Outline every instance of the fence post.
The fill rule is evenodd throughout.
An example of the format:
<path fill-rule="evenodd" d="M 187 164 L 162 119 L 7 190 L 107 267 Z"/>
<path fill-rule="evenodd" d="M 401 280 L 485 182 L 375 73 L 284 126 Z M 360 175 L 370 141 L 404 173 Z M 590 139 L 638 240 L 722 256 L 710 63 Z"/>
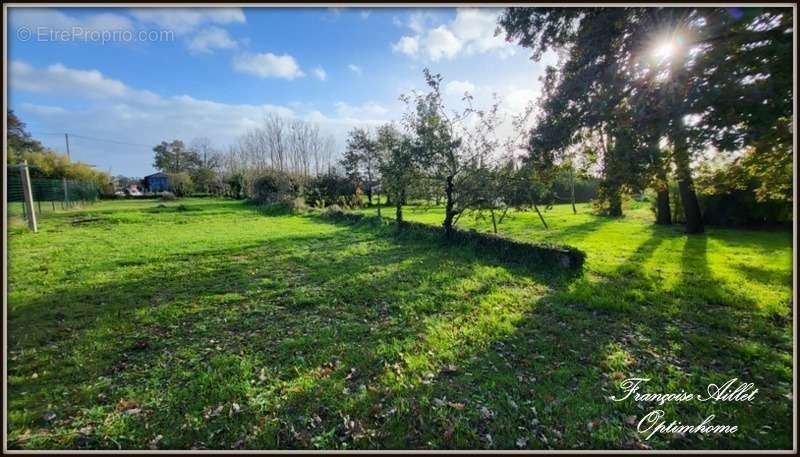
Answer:
<path fill-rule="evenodd" d="M 35 233 L 38 231 L 36 215 L 33 204 L 33 195 L 29 173 L 27 161 L 23 161 L 20 171 L 25 203 L 25 207 L 27 215 L 28 227 Z"/>
<path fill-rule="evenodd" d="M 66 177 L 62 177 L 62 182 L 64 197 L 64 205 L 68 207 L 68 193 L 67 182 Z"/>

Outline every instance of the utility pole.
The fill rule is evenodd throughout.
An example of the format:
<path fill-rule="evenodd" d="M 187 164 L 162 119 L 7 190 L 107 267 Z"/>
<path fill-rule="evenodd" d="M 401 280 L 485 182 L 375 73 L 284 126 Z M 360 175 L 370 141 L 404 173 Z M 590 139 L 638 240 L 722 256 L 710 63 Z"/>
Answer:
<path fill-rule="evenodd" d="M 64 134 L 65 138 L 66 148 L 66 152 L 69 160 L 70 158 L 70 150 L 68 134 L 66 133 Z"/>

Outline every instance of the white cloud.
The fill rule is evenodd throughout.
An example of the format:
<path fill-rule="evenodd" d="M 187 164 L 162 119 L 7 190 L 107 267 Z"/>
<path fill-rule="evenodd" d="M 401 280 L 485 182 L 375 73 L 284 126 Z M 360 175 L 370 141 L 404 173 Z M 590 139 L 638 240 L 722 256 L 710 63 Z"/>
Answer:
<path fill-rule="evenodd" d="M 404 36 L 396 43 L 392 44 L 393 51 L 402 53 L 412 57 L 416 57 L 419 47 L 419 40 L 415 37 L 408 36 Z"/>
<path fill-rule="evenodd" d="M 363 72 L 362 68 L 360 66 L 353 64 L 349 64 L 348 67 L 348 69 L 354 73 L 359 76 L 362 76 Z"/>
<path fill-rule="evenodd" d="M 371 13 L 371 11 L 369 10 L 361 10 L 360 14 L 361 18 L 365 20 L 368 19 Z"/>
<path fill-rule="evenodd" d="M 265 116 L 272 113 L 288 118 L 298 118 L 317 123 L 323 133 L 333 135 L 340 146 L 344 145 L 347 131 L 356 126 L 375 126 L 385 121 L 379 118 L 388 115 L 389 110 L 373 102 L 353 106 L 344 102 L 336 105 L 334 115 L 326 115 L 308 105 L 232 104 L 200 99 L 187 95 L 161 96 L 149 91 L 131 87 L 96 70 L 73 69 L 60 64 L 43 67 L 35 67 L 26 62 L 14 61 L 9 67 L 9 91 L 44 93 L 79 101 L 80 109 L 65 105 L 60 106 L 23 103 L 14 107 L 26 121 L 54 131 L 74 132 L 82 135 L 137 144 L 156 144 L 161 141 L 178 138 L 188 141 L 200 136 L 210 138 L 214 144 L 222 146 L 231 144 L 241 135 L 251 128 L 261 125 Z M 115 172 L 142 176 L 151 172 L 152 150 L 148 147 L 139 147 L 82 141 L 76 138 L 72 153 L 75 158 L 92 163 L 105 170 L 112 165 Z M 46 146 L 61 150 L 63 141 L 43 136 Z"/>
<path fill-rule="evenodd" d="M 408 26 L 411 30 L 418 34 L 422 33 L 425 28 L 426 28 L 428 23 L 433 21 L 436 18 L 433 14 L 427 11 L 415 11 L 409 16 Z"/>
<path fill-rule="evenodd" d="M 337 102 L 335 105 L 339 117 L 348 119 L 357 118 L 382 118 L 390 111 L 386 108 L 374 102 L 370 101 L 361 105 L 350 105 L 344 102 Z"/>
<path fill-rule="evenodd" d="M 475 85 L 468 81 L 459 81 L 455 80 L 447 83 L 445 87 L 446 94 L 463 96 L 465 92 L 473 93 L 476 89 Z"/>
<path fill-rule="evenodd" d="M 262 53 L 258 54 L 246 54 L 235 57 L 233 63 L 235 70 L 240 72 L 247 73 L 263 78 L 272 77 L 291 80 L 305 76 L 296 61 L 291 55 L 285 54 L 280 56 L 270 53 Z"/>
<path fill-rule="evenodd" d="M 82 70 L 69 68 L 59 63 L 53 64 L 44 69 L 36 69 L 23 61 L 12 61 L 9 76 L 10 87 L 17 89 L 41 93 L 69 93 L 77 91 L 87 97 L 96 99 L 111 98 L 137 99 L 143 102 L 150 103 L 156 102 L 158 97 L 150 91 L 134 91 L 121 82 L 106 77 L 96 70 Z"/>
<path fill-rule="evenodd" d="M 461 40 L 465 43 L 465 51 L 467 54 L 478 53 L 484 53 L 490 51 L 498 51 L 501 57 L 506 57 L 514 54 L 515 51 L 512 45 L 504 40 L 502 35 L 495 36 L 499 12 L 494 12 L 471 8 L 462 8 L 457 10 L 457 15 L 451 26 L 454 33 Z"/>
<path fill-rule="evenodd" d="M 444 57 L 451 59 L 458 54 L 462 47 L 462 43 L 446 26 L 441 26 L 428 32 L 423 42 L 429 58 L 434 62 Z"/>
<path fill-rule="evenodd" d="M 325 81 L 327 78 L 327 74 L 325 70 L 320 66 L 318 66 L 312 70 L 315 76 L 318 80 Z"/>
<path fill-rule="evenodd" d="M 247 20 L 241 8 L 207 8 L 197 7 L 195 8 L 130 8 L 130 13 L 140 21 L 152 23 L 178 34 L 186 34 L 205 24 L 215 24 L 224 25 L 236 23 L 243 23 Z"/>
<path fill-rule="evenodd" d="M 42 105 L 30 103 L 23 103 L 21 106 L 23 110 L 36 114 L 49 116 L 54 115 L 59 115 L 69 113 L 66 109 L 56 106 Z"/>
<path fill-rule="evenodd" d="M 495 10 L 471 8 L 458 8 L 454 19 L 450 23 L 442 24 L 437 27 L 430 25 L 432 18 L 428 13 L 416 12 L 410 16 L 408 26 L 415 34 L 401 37 L 398 41 L 392 44 L 392 49 L 412 57 L 416 57 L 420 54 L 430 60 L 435 62 L 444 58 L 450 60 L 459 55 L 471 55 L 492 52 L 503 58 L 508 57 L 516 52 L 514 46 L 506 41 L 500 36 L 495 36 L 499 11 Z"/>
<path fill-rule="evenodd" d="M 502 101 L 507 111 L 516 114 L 522 113 L 524 110 L 531 102 L 536 100 L 540 93 L 538 90 L 523 88 L 518 88 L 514 86 L 509 86 L 504 92 Z M 539 84 L 537 83 L 535 88 L 539 89 Z"/>
<path fill-rule="evenodd" d="M 205 53 L 209 53 L 216 49 L 234 49 L 238 46 L 236 41 L 232 39 L 226 30 L 215 26 L 210 26 L 197 33 L 188 44 L 190 50 L 194 52 Z"/>

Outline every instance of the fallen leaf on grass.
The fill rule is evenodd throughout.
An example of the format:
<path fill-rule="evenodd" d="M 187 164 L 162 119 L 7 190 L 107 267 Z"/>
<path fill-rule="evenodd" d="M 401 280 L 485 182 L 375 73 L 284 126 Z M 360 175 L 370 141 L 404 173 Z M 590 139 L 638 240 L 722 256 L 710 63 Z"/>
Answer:
<path fill-rule="evenodd" d="M 139 408 L 139 403 L 135 400 L 127 400 L 123 398 L 117 404 L 117 411 L 121 411 L 126 414 L 137 414 L 142 411 Z M 133 411 L 138 409 L 138 412 L 134 413 L 128 413 L 128 411 Z"/>
<path fill-rule="evenodd" d="M 486 420 L 490 420 L 495 417 L 495 413 L 484 406 L 482 407 L 481 407 L 479 411 L 480 413 L 481 419 Z"/>
<path fill-rule="evenodd" d="M 205 413 L 203 418 L 207 420 L 220 414 L 224 408 L 224 405 L 220 404 L 216 408 L 212 409 L 207 409 Z"/>
<path fill-rule="evenodd" d="M 149 441 L 149 448 L 152 450 L 157 450 L 159 441 L 163 438 L 163 435 L 159 435 Z"/>
<path fill-rule="evenodd" d="M 441 373 L 444 374 L 453 374 L 457 372 L 458 371 L 458 367 L 456 365 L 452 364 L 448 364 L 443 367 L 442 366 Z"/>

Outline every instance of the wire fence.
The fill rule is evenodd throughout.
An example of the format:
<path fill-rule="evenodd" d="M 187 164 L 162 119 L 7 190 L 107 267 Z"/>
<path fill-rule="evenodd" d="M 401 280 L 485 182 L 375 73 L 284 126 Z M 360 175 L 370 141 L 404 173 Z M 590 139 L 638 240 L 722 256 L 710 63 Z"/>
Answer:
<path fill-rule="evenodd" d="M 99 192 L 98 186 L 92 182 L 79 181 L 62 179 L 31 178 L 31 187 L 34 203 L 34 210 L 38 215 L 48 211 L 53 212 L 95 202 L 98 198 Z M 7 199 L 9 214 L 14 215 L 26 216 L 25 211 L 23 183 L 18 171 L 9 168 L 7 186 Z"/>

